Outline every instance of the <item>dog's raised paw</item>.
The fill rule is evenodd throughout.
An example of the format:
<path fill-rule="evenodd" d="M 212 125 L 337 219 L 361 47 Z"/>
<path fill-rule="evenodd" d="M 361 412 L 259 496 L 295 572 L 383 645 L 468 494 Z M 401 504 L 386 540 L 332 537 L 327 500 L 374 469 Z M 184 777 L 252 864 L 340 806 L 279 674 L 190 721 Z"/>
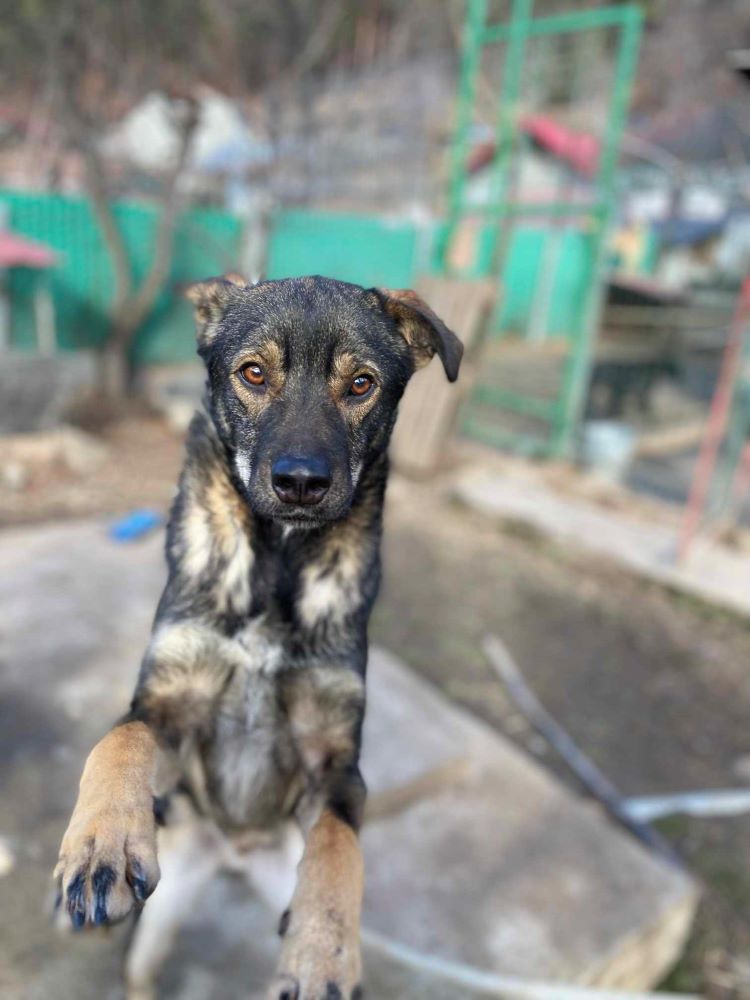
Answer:
<path fill-rule="evenodd" d="M 64 838 L 54 875 L 58 883 L 56 919 L 58 923 L 69 923 L 74 929 L 111 924 L 123 919 L 134 907 L 140 907 L 155 888 L 159 877 L 156 849 L 155 827 L 152 811 L 146 810 L 142 815 L 140 811 L 123 813 L 114 811 L 87 817 L 75 813 Z"/>

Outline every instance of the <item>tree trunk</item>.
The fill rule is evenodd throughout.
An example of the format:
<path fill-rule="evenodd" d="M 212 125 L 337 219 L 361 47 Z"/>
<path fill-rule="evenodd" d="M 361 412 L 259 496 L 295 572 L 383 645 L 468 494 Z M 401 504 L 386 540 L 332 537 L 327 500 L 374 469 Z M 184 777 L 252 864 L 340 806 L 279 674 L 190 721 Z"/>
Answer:
<path fill-rule="evenodd" d="M 108 339 L 99 352 L 99 390 L 109 401 L 121 403 L 134 394 L 134 372 L 130 363 L 130 347 L 136 334 L 149 315 L 168 277 L 172 261 L 174 232 L 179 210 L 179 181 L 187 162 L 191 141 L 198 124 L 199 108 L 195 98 L 185 98 L 176 120 L 181 139 L 175 163 L 165 179 L 161 210 L 156 226 L 153 254 L 147 274 L 139 287 L 135 288 L 127 248 L 114 213 L 103 162 L 96 138 L 75 104 L 72 89 L 64 89 L 65 118 L 70 137 L 82 154 L 86 168 L 88 193 L 114 273 L 114 290 Z"/>
<path fill-rule="evenodd" d="M 115 331 L 101 347 L 98 354 L 98 391 L 107 400 L 113 403 L 124 401 L 133 391 L 133 384 L 132 369 L 128 355 L 128 343 L 121 340 Z"/>

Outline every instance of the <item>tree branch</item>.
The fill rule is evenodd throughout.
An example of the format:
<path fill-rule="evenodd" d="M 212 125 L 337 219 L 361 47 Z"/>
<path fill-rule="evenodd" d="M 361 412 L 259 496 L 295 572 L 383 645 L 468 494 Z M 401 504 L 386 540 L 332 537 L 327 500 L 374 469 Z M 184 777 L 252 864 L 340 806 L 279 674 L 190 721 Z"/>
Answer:
<path fill-rule="evenodd" d="M 132 276 L 126 247 L 111 206 L 104 165 L 94 138 L 95 130 L 87 120 L 82 106 L 76 101 L 81 81 L 86 71 L 85 47 L 76 33 L 79 30 L 71 11 L 64 15 L 62 11 L 48 50 L 53 78 L 56 82 L 64 128 L 70 142 L 80 153 L 83 158 L 91 204 L 113 267 L 115 289 L 114 293 L 113 312 L 117 312 L 132 293 Z"/>
<path fill-rule="evenodd" d="M 90 135 L 81 135 L 75 143 L 84 160 L 87 179 L 87 189 L 95 217 L 98 223 L 112 264 L 114 277 L 114 294 L 111 313 L 116 316 L 125 306 L 132 294 L 133 284 L 131 268 L 124 240 L 116 220 L 107 185 L 104 166 L 100 155 Z"/>
<path fill-rule="evenodd" d="M 179 146 L 174 165 L 167 178 L 164 205 L 158 224 L 151 267 L 142 285 L 132 300 L 124 304 L 122 315 L 116 318 L 118 328 L 115 333 L 122 343 L 128 343 L 150 312 L 169 274 L 172 262 L 173 237 L 179 210 L 179 181 L 185 168 L 193 136 L 199 121 L 199 103 L 192 97 L 185 100 L 185 108 L 179 120 Z"/>

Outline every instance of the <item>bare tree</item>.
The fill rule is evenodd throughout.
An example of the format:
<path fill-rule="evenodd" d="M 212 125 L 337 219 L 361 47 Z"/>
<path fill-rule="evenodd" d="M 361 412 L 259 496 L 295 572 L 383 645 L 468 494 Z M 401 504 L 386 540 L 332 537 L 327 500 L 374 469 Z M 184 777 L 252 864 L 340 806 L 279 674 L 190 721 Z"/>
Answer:
<path fill-rule="evenodd" d="M 132 350 L 135 337 L 151 313 L 171 270 L 175 229 L 181 206 L 181 185 L 198 119 L 198 107 L 192 96 L 196 82 L 210 83 L 236 95 L 262 95 L 272 144 L 286 126 L 285 112 L 292 110 L 300 136 L 311 135 L 315 129 L 314 86 L 335 65 L 354 68 L 378 56 L 380 40 L 395 36 L 421 44 L 437 22 L 430 0 L 405 6 L 430 14 L 411 25 L 399 0 L 280 0 L 276 3 L 249 3 L 245 0 L 62 0 L 18 0 L 4 14 L 0 28 L 0 85 L 12 93 L 52 93 L 62 144 L 77 149 L 85 170 L 85 184 L 113 271 L 113 293 L 107 309 L 108 331 L 101 349 L 101 386 L 110 397 L 122 397 L 133 388 Z M 114 185 L 110 166 L 100 143 L 111 123 L 155 89 L 171 96 L 177 142 L 174 160 L 158 179 L 158 220 L 148 272 L 138 281 L 113 206 Z"/>
<path fill-rule="evenodd" d="M 100 387 L 109 398 L 119 398 L 130 392 L 133 386 L 131 354 L 134 338 L 154 307 L 168 277 L 172 262 L 174 233 L 180 207 L 179 182 L 186 165 L 192 137 L 198 123 L 198 104 L 190 94 L 173 101 L 173 117 L 178 137 L 178 146 L 172 164 L 162 179 L 159 212 L 150 264 L 144 279 L 136 285 L 126 245 L 115 216 L 105 160 L 100 145 L 103 124 L 100 117 L 110 89 L 102 87 L 101 62 L 106 41 L 79 20 L 84 4 L 62 4 L 49 36 L 49 65 L 59 102 L 60 119 L 68 142 L 77 149 L 83 159 L 87 189 L 113 269 L 114 288 L 109 311 L 108 334 L 100 350 Z M 126 85 L 125 81 L 116 80 L 114 86 Z"/>

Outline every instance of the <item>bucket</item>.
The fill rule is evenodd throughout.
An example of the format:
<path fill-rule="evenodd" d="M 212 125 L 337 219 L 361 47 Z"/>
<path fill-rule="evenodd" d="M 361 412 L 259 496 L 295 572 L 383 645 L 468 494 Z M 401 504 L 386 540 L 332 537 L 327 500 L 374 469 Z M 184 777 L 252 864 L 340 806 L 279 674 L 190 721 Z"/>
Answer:
<path fill-rule="evenodd" d="M 623 481 L 635 453 L 636 434 L 632 427 L 622 422 L 609 420 L 593 420 L 584 423 L 581 448 L 581 458 L 585 466 L 603 477 L 616 482 Z"/>

